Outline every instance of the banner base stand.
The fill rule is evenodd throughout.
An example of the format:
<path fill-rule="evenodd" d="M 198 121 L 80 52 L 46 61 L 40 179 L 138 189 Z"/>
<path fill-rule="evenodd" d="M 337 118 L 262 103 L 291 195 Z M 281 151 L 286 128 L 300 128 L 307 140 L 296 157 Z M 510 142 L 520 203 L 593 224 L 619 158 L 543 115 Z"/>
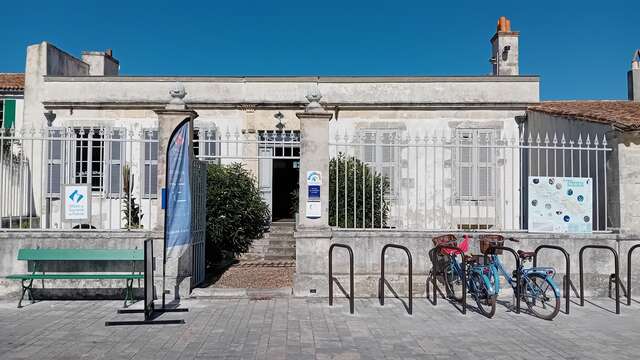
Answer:
<path fill-rule="evenodd" d="M 154 313 L 160 313 L 179 312 L 189 312 L 188 308 L 166 308 L 164 309 L 154 309 Z M 118 315 L 119 314 L 139 313 L 143 313 L 146 311 L 143 309 L 121 309 L 117 310 Z"/>
<path fill-rule="evenodd" d="M 186 322 L 181 319 L 179 320 L 143 320 L 121 321 L 109 321 L 105 322 L 105 326 L 116 326 L 137 325 L 158 325 L 179 324 L 183 324 Z"/>

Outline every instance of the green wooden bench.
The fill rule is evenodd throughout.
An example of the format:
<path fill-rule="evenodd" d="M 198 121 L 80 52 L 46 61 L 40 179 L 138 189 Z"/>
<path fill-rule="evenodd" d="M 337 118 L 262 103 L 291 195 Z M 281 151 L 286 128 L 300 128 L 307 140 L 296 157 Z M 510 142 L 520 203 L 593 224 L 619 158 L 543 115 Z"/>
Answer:
<path fill-rule="evenodd" d="M 43 288 L 45 280 L 71 279 L 76 280 L 126 280 L 126 287 L 124 304 L 126 308 L 129 301 L 133 302 L 133 280 L 140 280 L 145 278 L 141 272 L 144 262 L 144 250 L 138 249 L 36 249 L 23 248 L 19 250 L 17 260 L 32 262 L 32 271 L 28 274 L 14 274 L 6 276 L 7 279 L 22 281 L 22 292 L 18 305 L 19 309 L 27 292 L 31 303 L 35 302 L 32 292 L 33 280 L 43 280 Z M 54 272 L 49 273 L 45 272 L 44 262 L 50 263 L 57 262 L 66 262 L 60 265 L 71 265 L 68 263 L 78 261 L 89 262 L 96 265 L 100 262 L 131 262 L 131 272 L 104 272 L 92 270 L 88 272 L 77 271 L 73 273 L 58 269 Z M 138 271 L 135 270 L 138 264 Z"/>

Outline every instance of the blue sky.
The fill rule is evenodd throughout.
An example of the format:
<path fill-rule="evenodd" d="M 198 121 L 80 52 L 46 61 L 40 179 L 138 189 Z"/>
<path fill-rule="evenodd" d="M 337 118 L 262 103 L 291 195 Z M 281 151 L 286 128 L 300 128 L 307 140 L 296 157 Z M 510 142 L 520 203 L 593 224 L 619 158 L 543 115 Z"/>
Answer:
<path fill-rule="evenodd" d="M 14 1 L 1 12 L 0 72 L 23 72 L 26 46 L 46 40 L 75 55 L 84 50 L 102 50 L 110 47 L 121 63 L 121 73 L 129 75 L 483 75 L 489 72 L 490 42 L 498 17 L 503 14 L 511 19 L 512 29 L 521 32 L 520 43 L 521 74 L 541 75 L 541 98 L 546 99 L 626 99 L 626 75 L 634 49 L 640 48 L 640 27 L 636 16 L 640 11 L 640 1 L 510 1 L 355 1 L 175 1 L 24 1 Z"/>

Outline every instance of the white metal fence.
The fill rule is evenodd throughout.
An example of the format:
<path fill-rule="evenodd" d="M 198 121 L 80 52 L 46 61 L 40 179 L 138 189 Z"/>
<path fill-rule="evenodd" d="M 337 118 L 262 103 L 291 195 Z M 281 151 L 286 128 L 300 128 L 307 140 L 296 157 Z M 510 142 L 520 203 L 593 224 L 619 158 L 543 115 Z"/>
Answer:
<path fill-rule="evenodd" d="M 117 230 L 147 230 L 154 228 L 161 200 L 157 187 L 158 165 L 158 131 L 154 128 L 133 131 L 123 128 L 79 127 L 18 130 L 12 129 L 0 132 L 0 230 L 36 229 L 58 230 L 78 229 Z M 271 204 L 273 184 L 273 161 L 277 159 L 299 160 L 300 154 L 300 135 L 298 131 L 262 131 L 250 133 L 213 127 L 194 128 L 194 153 L 198 159 L 210 163 L 223 163 L 242 162 L 257 178 L 266 200 Z M 91 189 L 91 219 L 84 221 L 65 221 L 63 214 L 63 200 L 61 196 L 64 184 L 89 184 Z"/>
<path fill-rule="evenodd" d="M 527 180 L 529 176 L 570 177 L 590 177 L 593 181 L 593 231 L 607 231 L 610 227 L 607 220 L 607 159 L 610 149 L 603 135 L 579 135 L 577 139 L 570 139 L 561 134 L 522 134 L 517 138 L 507 138 L 496 130 L 484 129 L 465 129 L 432 134 L 417 134 L 404 131 L 362 131 L 354 134 L 344 133 L 335 135 L 330 141 L 330 225 L 339 229 L 388 229 L 449 231 L 453 230 L 504 231 L 527 231 Z"/>
<path fill-rule="evenodd" d="M 0 170 L 0 207 L 1 229 L 66 229 L 135 230 L 152 229 L 156 219 L 156 207 L 159 202 L 157 184 L 157 130 L 150 129 L 134 133 L 123 128 L 54 128 L 23 130 L 10 130 L 0 134 L 0 162 L 2 166 Z M 91 215 L 89 220 L 79 221 L 66 221 L 63 216 L 63 188 L 64 184 L 88 184 L 91 190 Z"/>

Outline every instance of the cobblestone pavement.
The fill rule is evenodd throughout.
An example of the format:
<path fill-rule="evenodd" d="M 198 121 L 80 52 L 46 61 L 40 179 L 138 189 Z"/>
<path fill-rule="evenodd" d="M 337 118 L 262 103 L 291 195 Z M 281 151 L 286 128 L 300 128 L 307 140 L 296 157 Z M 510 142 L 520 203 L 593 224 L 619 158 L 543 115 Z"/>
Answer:
<path fill-rule="evenodd" d="M 105 327 L 105 320 L 141 319 L 141 314 L 116 315 L 115 311 L 122 303 L 114 301 L 44 301 L 17 310 L 14 302 L 0 301 L 0 358 L 73 359 L 77 358 L 98 359 L 203 359 L 207 358 L 226 359 L 529 359 L 638 359 L 640 355 L 640 304 L 636 303 L 629 307 L 623 305 L 621 315 L 612 314 L 614 302 L 605 298 L 582 308 L 572 304 L 571 315 L 560 314 L 554 321 L 543 321 L 523 313 L 518 315 L 499 305 L 494 319 L 487 319 L 472 311 L 465 315 L 460 314 L 447 302 L 441 301 L 434 307 L 424 299 L 414 299 L 414 315 L 408 315 L 398 299 L 388 299 L 382 308 L 375 299 L 356 300 L 356 315 L 349 315 L 347 300 L 341 299 L 330 309 L 326 299 L 284 299 L 253 301 L 245 299 L 221 300 L 188 300 L 181 305 L 189 308 L 190 312 L 163 314 L 160 319 L 185 318 L 185 325 L 168 325 Z"/>

